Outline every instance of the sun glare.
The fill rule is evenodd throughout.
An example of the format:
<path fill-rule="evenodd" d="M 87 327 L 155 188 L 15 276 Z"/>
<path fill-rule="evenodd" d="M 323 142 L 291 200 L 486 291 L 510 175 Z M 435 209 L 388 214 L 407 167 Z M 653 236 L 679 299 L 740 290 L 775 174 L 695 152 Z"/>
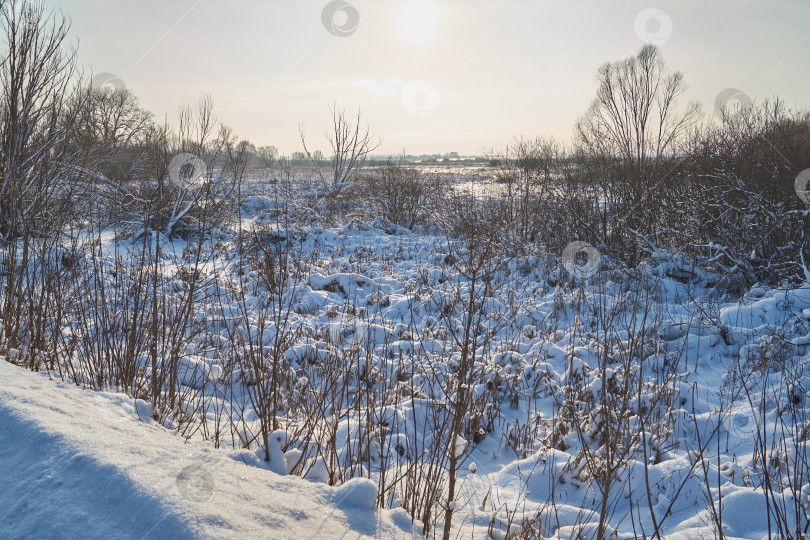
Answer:
<path fill-rule="evenodd" d="M 433 0 L 407 0 L 399 9 L 396 16 L 396 24 L 399 30 L 401 37 L 415 46 L 421 46 L 427 43 L 437 30 L 441 19 L 441 13 Z"/>

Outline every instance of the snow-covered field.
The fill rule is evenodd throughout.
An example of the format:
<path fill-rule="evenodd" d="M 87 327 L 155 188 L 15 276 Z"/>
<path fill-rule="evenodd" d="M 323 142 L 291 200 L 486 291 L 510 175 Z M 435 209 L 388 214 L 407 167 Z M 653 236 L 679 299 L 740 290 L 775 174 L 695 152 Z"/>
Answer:
<path fill-rule="evenodd" d="M 192 309 L 184 340 L 164 341 L 158 370 L 177 374 L 163 381 L 162 394 L 174 391 L 174 400 L 151 409 L 152 354 L 145 344 L 132 356 L 131 377 L 114 351 L 91 348 L 86 337 L 110 332 L 113 350 L 134 330 L 132 300 L 144 250 L 155 253 L 154 242 L 123 240 L 107 229 L 100 234 L 102 274 L 107 284 L 104 309 L 95 298 L 82 298 L 82 278 L 64 280 L 68 309 L 86 313 L 82 322 L 50 321 L 49 333 L 66 354 L 39 376 L 4 362 L 0 366 L 0 518 L 0 537 L 107 537 L 397 537 L 441 533 L 447 507 L 452 508 L 452 537 L 476 538 L 516 536 L 594 537 L 601 525 L 609 537 L 715 538 L 721 523 L 726 538 L 767 538 L 770 531 L 806 528 L 809 487 L 804 409 L 810 385 L 810 286 L 776 290 L 756 286 L 740 299 L 723 294 L 722 278 L 663 252 L 632 272 L 603 260 L 600 271 L 587 281 L 570 277 L 553 254 L 528 250 L 489 262 L 492 272 L 473 291 L 464 261 L 472 257 L 470 247 L 435 230 L 412 232 L 381 221 L 346 220 L 338 224 L 283 223 L 274 217 L 279 199 L 258 189 L 242 206 L 244 239 L 285 254 L 290 270 L 281 289 L 254 246 L 239 254 L 235 231 L 222 231 L 198 252 L 186 239 L 161 239 L 161 324 L 171 326 L 188 299 Z M 446 493 L 452 456 L 458 456 L 456 496 L 448 503 Z M 460 395 L 467 395 L 459 437 L 450 430 Z M 120 381 L 118 389 L 95 383 L 99 374 Z M 24 351 L 12 351 L 10 361 L 31 364 Z M 470 359 L 468 379 L 459 380 L 464 358 Z M 188 275 L 201 275 L 190 290 Z"/>
<path fill-rule="evenodd" d="M 246 465 L 240 451 L 214 449 L 208 444 L 189 442 L 153 422 L 144 406 L 122 395 L 87 391 L 51 378 L 48 373 L 37 374 L 0 361 L 0 475 L 4 489 L 0 490 L 0 537 L 5 538 L 336 538 L 410 538 L 410 521 L 402 511 L 374 511 L 375 487 L 367 480 L 355 480 L 335 488 L 284 476 Z"/>
<path fill-rule="evenodd" d="M 809 35 L 793 1 L 753 9 L 696 11 L 696 2 L 661 9 L 592 1 L 588 11 L 548 2 L 456 2 L 430 0 L 285 2 L 144 2 L 96 11 L 69 0 L 0 0 L 0 302 L 0 538 L 162 538 L 697 539 L 806 539 L 810 529 L 810 113 L 797 97 Z M 757 20 L 757 43 L 735 29 Z"/>

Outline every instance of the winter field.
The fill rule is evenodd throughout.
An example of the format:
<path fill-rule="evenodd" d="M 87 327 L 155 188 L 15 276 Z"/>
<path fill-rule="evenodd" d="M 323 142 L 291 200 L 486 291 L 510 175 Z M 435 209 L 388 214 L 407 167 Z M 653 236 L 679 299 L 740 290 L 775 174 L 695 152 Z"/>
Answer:
<path fill-rule="evenodd" d="M 482 94 L 472 102 L 459 90 L 446 92 L 449 116 L 429 125 L 445 95 L 426 82 L 374 77 L 329 80 L 329 54 L 342 50 L 338 64 L 353 72 L 371 61 L 345 62 L 369 53 L 386 60 L 384 24 L 367 25 L 376 41 L 350 42 L 361 13 L 349 2 L 333 0 L 314 11 L 305 3 L 271 3 L 274 28 L 260 33 L 295 43 L 298 27 L 319 29 L 312 50 L 271 86 L 253 64 L 238 89 L 211 80 L 220 93 L 237 92 L 238 110 L 257 121 L 268 110 L 283 116 L 321 92 L 360 92 L 376 118 L 388 118 L 390 146 L 369 127 L 363 107 L 347 107 L 332 96 L 322 133 L 308 135 L 302 120 L 288 156 L 273 146 L 256 146 L 214 116 L 214 100 L 208 93 L 171 116 L 151 113 L 117 75 L 83 71 L 65 14 L 36 0 L 0 0 L 0 409 L 0 538 L 147 538 L 714 539 L 804 539 L 810 524 L 810 112 L 776 97 L 761 100 L 729 87 L 707 105 L 687 101 L 685 76 L 666 64 L 689 59 L 663 47 L 673 30 L 670 15 L 650 7 L 635 15 L 636 52 L 598 67 L 590 100 L 568 138 L 518 135 L 482 155 L 382 153 L 400 141 L 449 145 L 441 137 L 491 137 L 504 121 L 548 115 L 550 97 L 514 108 L 491 83 L 491 46 L 518 38 L 497 25 L 524 24 L 524 11 L 499 13 L 495 27 L 471 32 L 469 17 L 498 3 L 438 2 L 469 24 L 454 25 L 480 37 L 459 61 L 482 62 L 480 81 L 456 85 Z M 192 60 L 166 57 L 166 48 L 208 47 L 182 29 L 233 16 L 197 2 L 130 69 L 155 96 L 175 91 Z M 434 0 L 407 0 L 396 18 L 409 42 L 423 43 L 442 17 Z M 769 52 L 779 62 L 761 79 L 795 80 L 778 71 L 807 35 L 786 54 Z M 419 68 L 428 56 L 399 57 L 390 51 L 391 66 Z M 179 76 L 156 77 L 157 55 L 173 62 Z M 569 8 L 517 5 L 511 10 L 540 9 L 555 21 Z M 242 61 L 253 53 L 248 46 L 237 55 L 210 55 L 207 62 Z M 470 70 L 445 61 L 440 68 L 464 81 Z M 231 46 L 224 24 L 218 47 Z M 565 109 L 566 88 L 552 107 Z"/>
<path fill-rule="evenodd" d="M 441 533 L 451 473 L 455 478 L 451 536 L 504 538 L 509 535 L 571 538 L 595 536 L 601 521 L 611 537 L 632 538 L 657 532 L 675 538 L 714 537 L 720 522 L 727 538 L 767 538 L 769 528 L 804 529 L 810 484 L 807 479 L 805 397 L 810 387 L 810 287 L 807 282 L 788 288 L 753 287 L 740 298 L 718 296 L 720 278 L 661 251 L 631 271 L 606 262 L 587 280 L 577 276 L 588 269 L 576 261 L 561 262 L 541 249 L 510 258 L 429 229 L 414 232 L 382 220 L 347 219 L 327 226 L 289 220 L 313 183 L 279 178 L 280 171 L 264 171 L 245 181 L 240 227 L 219 230 L 201 242 L 163 236 L 120 237 L 113 228 L 84 232 L 55 264 L 66 314 L 45 319 L 46 338 L 58 355 L 8 349 L 9 362 L 45 371 L 39 377 L 5 365 L 0 399 L 4 441 L 1 463 L 14 488 L 5 491 L 3 527 L 13 538 L 39 533 L 80 536 L 89 507 L 105 509 L 90 525 L 100 536 L 116 530 L 131 537 L 263 535 L 285 537 L 362 535 L 390 537 Z M 135 303 L 157 301 L 161 348 L 155 364 L 146 335 L 154 322 Z M 159 297 L 137 293 L 150 288 L 156 271 Z M 155 373 L 160 384 L 156 408 L 151 404 Z M 287 266 L 286 276 L 270 263 L 267 255 Z"/>

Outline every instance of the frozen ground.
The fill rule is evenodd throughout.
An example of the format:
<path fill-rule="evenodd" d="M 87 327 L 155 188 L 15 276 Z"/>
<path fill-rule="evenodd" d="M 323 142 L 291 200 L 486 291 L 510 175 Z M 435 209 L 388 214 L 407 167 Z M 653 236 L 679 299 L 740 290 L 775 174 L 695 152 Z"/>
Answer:
<path fill-rule="evenodd" d="M 163 239 L 159 264 L 161 313 L 171 325 L 178 306 L 194 305 L 186 337 L 161 352 L 161 370 L 174 369 L 178 404 L 160 411 L 161 423 L 153 421 L 147 402 L 100 390 L 96 377 L 121 380 L 119 348 L 97 345 L 96 336 L 112 336 L 112 345 L 125 343 L 142 250 L 154 253 L 154 246 L 99 233 L 107 305 L 87 294 L 85 278 L 65 273 L 66 309 L 86 317 L 50 322 L 49 332 L 65 351 L 48 377 L 0 362 L 0 474 L 9 488 L 0 492 L 0 537 L 356 537 L 394 538 L 413 535 L 405 507 L 414 512 L 418 532 L 427 508 L 438 536 L 442 532 L 448 446 L 447 422 L 458 388 L 459 345 L 452 336 L 463 324 L 471 287 L 458 268 L 466 248 L 436 231 L 411 232 L 387 223 L 348 219 L 336 225 L 300 223 L 284 228 L 270 217 L 277 208 L 274 197 L 258 193 L 245 199 L 243 225 L 259 242 L 289 250 L 291 273 L 280 304 L 261 286 L 269 270 L 258 259 L 237 254 L 234 231 L 217 231 L 196 262 L 189 242 Z M 551 255 L 539 249 L 508 260 L 493 275 L 491 286 L 478 296 L 480 318 L 471 405 L 457 450 L 462 454 L 451 536 L 501 539 L 510 533 L 564 538 L 593 537 L 602 515 L 609 538 L 631 538 L 658 532 L 673 538 L 715 538 L 720 523 L 726 538 L 767 539 L 777 517 L 792 531 L 806 528 L 810 477 L 806 407 L 810 382 L 810 285 L 779 289 L 756 286 L 739 299 L 724 291 L 725 279 L 663 252 L 631 272 L 606 262 L 591 280 L 572 279 Z M 262 422 L 275 361 L 282 400 L 274 414 L 280 428 L 269 439 L 270 462 L 263 461 Z M 148 399 L 151 364 L 146 349 L 133 356 L 127 392 Z M 202 276 L 193 294 L 187 286 L 194 267 Z M 605 498 L 604 472 L 609 464 L 614 475 Z M 280 305 L 287 314 L 280 330 L 274 317 Z M 413 502 L 436 489 L 435 501 Z M 26 358 L 24 351 L 11 351 L 17 364 Z M 377 501 L 394 510 L 373 510 Z"/>
<path fill-rule="evenodd" d="M 50 379 L 47 373 L 36 374 L 5 362 L 0 362 L 0 537 L 12 539 L 33 538 L 366 538 L 410 538 L 410 520 L 400 511 L 374 511 L 375 488 L 362 479 L 335 489 L 294 477 L 282 477 L 268 471 L 243 464 L 238 451 L 213 450 L 208 443 L 189 442 L 149 420 L 145 407 L 121 395 L 87 391 Z"/>

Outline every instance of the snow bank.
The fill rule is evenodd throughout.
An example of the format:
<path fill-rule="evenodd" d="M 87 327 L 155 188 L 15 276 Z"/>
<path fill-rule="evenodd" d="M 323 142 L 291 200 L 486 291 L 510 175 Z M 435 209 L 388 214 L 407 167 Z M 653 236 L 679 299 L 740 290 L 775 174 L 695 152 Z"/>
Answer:
<path fill-rule="evenodd" d="M 137 415 L 142 407 L 120 395 L 118 414 L 111 414 L 95 400 L 101 394 L 81 389 L 0 361 L 0 477 L 4 480 L 0 496 L 0 538 L 38 537 L 83 538 L 115 537 L 120 538 L 217 538 L 240 537 L 293 538 L 373 537 L 386 538 L 412 537 L 409 525 L 398 512 L 374 511 L 374 486 L 368 481 L 352 481 L 337 489 L 293 477 L 280 476 L 266 469 L 246 466 L 237 451 L 215 450 L 207 443 L 192 443 Z M 101 402 L 111 401 L 107 393 Z"/>

